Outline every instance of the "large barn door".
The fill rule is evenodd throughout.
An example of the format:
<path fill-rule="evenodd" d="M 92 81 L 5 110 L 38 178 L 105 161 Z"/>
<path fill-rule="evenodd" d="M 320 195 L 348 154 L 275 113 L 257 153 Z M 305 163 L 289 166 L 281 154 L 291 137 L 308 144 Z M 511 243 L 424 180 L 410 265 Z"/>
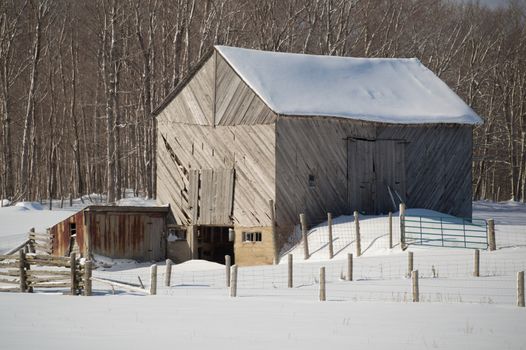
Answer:
<path fill-rule="evenodd" d="M 405 153 L 404 143 L 394 140 L 364 140 L 350 139 L 348 143 L 348 185 L 349 209 L 372 214 L 385 213 L 396 210 L 394 203 L 399 203 L 398 195 L 405 201 Z"/>
<path fill-rule="evenodd" d="M 234 183 L 234 169 L 205 169 L 190 171 L 190 185 L 189 202 L 191 207 L 192 217 L 193 224 L 208 225 L 229 225 L 233 222 L 231 218 L 233 205 Z"/>
<path fill-rule="evenodd" d="M 375 141 L 359 140 L 350 140 L 348 144 L 348 190 L 350 209 L 352 211 L 369 212 L 373 212 L 375 207 L 375 194 L 376 190 L 373 158 Z"/>

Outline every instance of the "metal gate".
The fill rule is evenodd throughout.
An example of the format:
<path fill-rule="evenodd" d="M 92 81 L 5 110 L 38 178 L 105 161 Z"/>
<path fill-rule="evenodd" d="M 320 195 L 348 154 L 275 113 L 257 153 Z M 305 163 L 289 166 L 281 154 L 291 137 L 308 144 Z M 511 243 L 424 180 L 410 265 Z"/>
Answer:
<path fill-rule="evenodd" d="M 449 216 L 423 216 L 405 215 L 403 219 L 403 224 L 405 236 L 405 244 L 410 245 L 435 246 L 444 247 L 457 248 L 488 249 L 487 228 L 487 224 L 485 219 L 460 218 Z"/>

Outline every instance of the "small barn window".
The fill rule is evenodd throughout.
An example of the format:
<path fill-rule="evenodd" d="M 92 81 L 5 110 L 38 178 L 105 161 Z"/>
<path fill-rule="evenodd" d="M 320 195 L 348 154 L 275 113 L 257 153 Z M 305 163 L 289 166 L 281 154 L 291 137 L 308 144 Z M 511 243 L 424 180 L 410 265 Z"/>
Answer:
<path fill-rule="evenodd" d="M 260 232 L 243 232 L 243 242 L 261 242 L 262 240 L 262 233 Z"/>
<path fill-rule="evenodd" d="M 72 236 L 76 236 L 76 223 L 70 223 L 69 226 L 70 235 Z"/>
<path fill-rule="evenodd" d="M 181 241 L 186 240 L 186 230 L 182 229 L 174 228 L 169 228 L 168 231 L 168 236 L 167 240 L 170 242 L 175 241 Z"/>
<path fill-rule="evenodd" d="M 316 186 L 315 177 L 313 174 L 310 174 L 308 177 L 308 183 L 310 188 L 312 188 Z"/>

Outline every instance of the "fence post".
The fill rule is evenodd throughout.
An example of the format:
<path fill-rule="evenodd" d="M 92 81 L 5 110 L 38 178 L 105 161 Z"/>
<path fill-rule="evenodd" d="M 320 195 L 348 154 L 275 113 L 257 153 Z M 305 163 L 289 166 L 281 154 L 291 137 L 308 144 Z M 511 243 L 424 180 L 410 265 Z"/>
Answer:
<path fill-rule="evenodd" d="M 325 301 L 326 299 L 326 288 L 325 271 L 325 267 L 320 267 L 320 286 L 319 297 L 320 301 Z"/>
<path fill-rule="evenodd" d="M 25 292 L 27 292 L 27 283 L 26 264 L 26 260 L 25 253 L 23 249 L 19 249 L 19 265 L 20 285 L 20 291 L 24 293 Z"/>
<path fill-rule="evenodd" d="M 327 213 L 328 229 L 329 248 L 329 258 L 332 259 L 334 255 L 333 242 L 332 222 L 332 215 L 331 213 Z"/>
<path fill-rule="evenodd" d="M 156 295 L 157 291 L 157 266 L 156 264 L 152 264 L 150 270 L 150 295 Z"/>
<path fill-rule="evenodd" d="M 393 247 L 393 235 L 392 218 L 392 212 L 390 212 L 388 213 L 389 225 L 389 248 L 392 249 Z"/>
<path fill-rule="evenodd" d="M 488 219 L 487 222 L 488 228 L 487 226 L 488 232 L 487 231 L 488 238 L 488 242 L 489 250 L 492 251 L 496 250 L 496 246 L 495 233 L 494 219 Z"/>
<path fill-rule="evenodd" d="M 236 297 L 237 295 L 237 272 L 238 270 L 237 265 L 233 265 L 231 268 L 231 272 L 230 291 L 230 297 Z"/>
<path fill-rule="evenodd" d="M 84 266 L 84 296 L 91 296 L 92 294 L 92 279 L 91 281 L 92 273 L 92 263 L 90 260 L 86 260 Z"/>
<path fill-rule="evenodd" d="M 474 267 L 473 276 L 475 277 L 479 277 L 480 258 L 480 253 L 479 249 L 476 249 L 474 252 Z"/>
<path fill-rule="evenodd" d="M 288 288 L 293 288 L 293 256 L 292 254 L 288 254 Z"/>
<path fill-rule="evenodd" d="M 346 280 L 348 281 L 352 281 L 353 279 L 353 256 L 350 252 L 348 255 L 347 253 L 347 271 Z"/>
<path fill-rule="evenodd" d="M 414 259 L 413 252 L 408 252 L 408 264 L 407 277 L 410 277 L 414 267 L 414 263 L 413 265 Z"/>
<path fill-rule="evenodd" d="M 70 284 L 71 284 L 70 288 L 70 292 L 72 296 L 76 295 L 78 287 L 77 283 L 76 262 L 76 253 L 71 253 L 70 258 L 70 264 L 71 280 Z"/>
<path fill-rule="evenodd" d="M 401 249 L 404 250 L 406 249 L 405 240 L 405 221 L 404 223 L 405 217 L 405 210 L 406 208 L 404 203 L 400 203 L 399 207 L 399 211 L 400 231 L 400 241 Z"/>
<path fill-rule="evenodd" d="M 300 219 L 302 234 L 303 243 L 304 247 L 304 259 L 307 260 L 310 256 L 309 252 L 307 230 L 307 226 L 306 221 L 305 214 L 301 213 L 300 215 Z"/>
<path fill-rule="evenodd" d="M 172 263 L 173 262 L 169 259 L 167 259 L 166 262 L 165 282 L 165 286 L 168 287 L 170 286 L 171 282 Z"/>
<path fill-rule="evenodd" d="M 359 215 L 358 211 L 354 211 L 355 230 L 356 232 L 356 253 L 357 257 L 361 256 L 361 239 L 360 232 L 359 219 Z"/>
<path fill-rule="evenodd" d="M 230 277 L 231 263 L 231 259 L 230 255 L 225 255 L 225 261 L 226 285 L 227 288 L 230 287 Z"/>
<path fill-rule="evenodd" d="M 517 273 L 517 305 L 520 307 L 525 307 L 525 300 L 524 289 L 525 285 L 524 282 L 524 271 L 521 271 Z"/>
<path fill-rule="evenodd" d="M 413 298 L 413 302 L 419 302 L 419 294 L 418 275 L 418 270 L 416 270 L 411 272 L 412 282 L 412 288 Z"/>
<path fill-rule="evenodd" d="M 35 228 L 31 228 L 30 230 L 29 239 L 29 252 L 31 253 L 35 253 Z"/>
<path fill-rule="evenodd" d="M 273 245 L 274 254 L 273 259 L 273 264 L 275 265 L 279 263 L 279 250 L 278 248 L 279 244 L 277 235 L 276 231 L 275 216 L 275 209 L 274 202 L 271 198 L 269 201 L 270 216 L 271 222 L 271 233 Z"/>

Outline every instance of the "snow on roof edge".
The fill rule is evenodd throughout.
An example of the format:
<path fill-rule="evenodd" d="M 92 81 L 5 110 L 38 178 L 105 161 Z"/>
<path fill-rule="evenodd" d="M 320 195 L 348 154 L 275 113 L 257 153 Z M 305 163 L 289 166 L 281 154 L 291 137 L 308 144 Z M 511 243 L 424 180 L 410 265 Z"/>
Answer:
<path fill-rule="evenodd" d="M 474 125 L 480 125 L 484 123 L 483 119 L 469 106 L 442 80 L 438 77 L 417 58 L 361 58 L 337 56 L 317 55 L 277 52 L 257 50 L 220 45 L 215 45 L 214 48 L 235 72 L 251 89 L 274 113 L 284 116 L 304 116 L 311 117 L 315 116 L 326 117 L 331 117 L 369 122 L 374 122 L 390 124 L 451 124 Z M 234 60 L 229 57 L 228 50 L 235 50 L 256 53 L 268 53 L 285 56 L 288 55 L 314 57 L 326 59 L 356 59 L 373 62 L 375 61 L 380 62 L 390 61 L 395 62 L 413 62 L 436 78 L 434 83 L 441 85 L 441 88 L 450 92 L 448 98 L 453 99 L 455 103 L 463 105 L 469 113 L 463 113 L 456 115 L 436 115 L 423 117 L 417 115 L 413 116 L 393 117 L 386 118 L 375 114 L 355 113 L 345 111 L 325 113 L 318 111 L 311 112 L 307 111 L 298 112 L 294 110 L 289 110 L 285 108 L 281 108 L 270 98 L 261 92 L 259 88 L 253 84 L 252 80 L 245 77 Z"/>

